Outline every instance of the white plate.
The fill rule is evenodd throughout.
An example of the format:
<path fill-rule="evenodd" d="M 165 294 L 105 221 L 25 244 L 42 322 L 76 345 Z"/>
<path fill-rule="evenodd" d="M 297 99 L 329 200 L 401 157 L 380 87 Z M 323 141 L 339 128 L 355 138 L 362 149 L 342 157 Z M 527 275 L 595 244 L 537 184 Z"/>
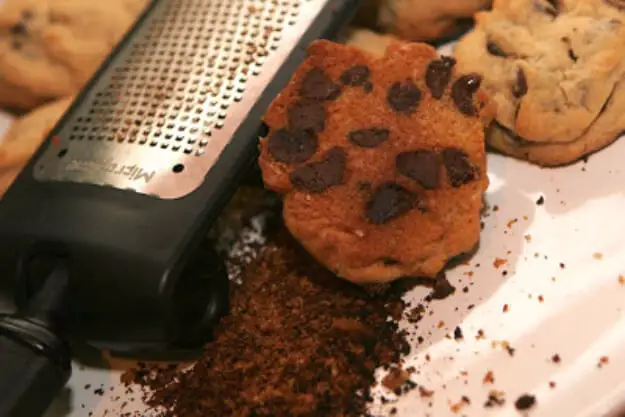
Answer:
<path fill-rule="evenodd" d="M 424 318 L 415 334 L 425 337 L 424 345 L 415 347 L 406 361 L 420 371 L 412 380 L 435 392 L 432 398 L 423 400 L 416 390 L 384 408 L 375 407 L 382 416 L 392 407 L 398 408 L 398 416 L 512 416 L 519 415 L 512 404 L 523 392 L 535 395 L 538 403 L 528 415 L 550 417 L 614 417 L 625 414 L 625 285 L 619 284 L 619 275 L 625 275 L 625 173 L 624 168 L 625 140 L 621 140 L 584 163 L 557 169 L 541 169 L 501 156 L 489 156 L 490 187 L 487 194 L 489 204 L 500 209 L 486 217 L 480 250 L 470 263 L 449 272 L 448 277 L 459 289 L 455 296 L 432 304 L 433 315 Z M 118 376 L 131 362 L 101 358 L 102 364 L 95 366 L 75 365 L 74 374 L 64 394 L 51 409 L 47 417 L 84 417 L 90 409 L 95 416 L 118 414 L 125 397 Z M 507 400 L 504 408 L 483 409 L 489 390 L 504 391 Z M 458 403 L 463 395 L 472 401 L 456 415 L 450 409 L 450 404 Z M 492 348 L 492 341 L 504 341 L 516 350 L 512 358 L 503 348 Z M 420 288 L 410 293 L 407 299 L 418 302 L 428 292 Z M 446 337 L 460 326 L 464 335 L 463 342 Z M 486 386 L 482 381 L 487 371 L 492 371 L 496 382 Z M 93 363 L 90 353 L 78 352 L 79 360 Z M 602 356 L 609 357 L 609 363 L 601 368 L 597 366 Z M 497 269 L 493 263 L 499 258 L 508 261 Z M 475 340 L 479 329 L 484 330 L 485 340 Z M 550 358 L 557 353 L 562 362 L 556 365 Z M 103 396 L 94 394 L 94 390 L 101 387 L 106 391 Z M 535 205 L 540 196 L 544 196 L 544 205 Z M 466 284 L 470 289 L 468 293 L 460 291 Z M 550 388 L 549 381 L 556 382 L 556 388 Z M 508 313 L 502 312 L 505 304 L 509 306 Z M 134 409 L 127 405 L 125 412 Z"/>

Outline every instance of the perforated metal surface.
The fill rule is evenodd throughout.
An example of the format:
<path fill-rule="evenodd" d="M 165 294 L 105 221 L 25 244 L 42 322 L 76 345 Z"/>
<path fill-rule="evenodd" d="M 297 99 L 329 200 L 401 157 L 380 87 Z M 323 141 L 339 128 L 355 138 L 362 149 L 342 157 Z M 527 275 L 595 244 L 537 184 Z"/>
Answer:
<path fill-rule="evenodd" d="M 197 188 L 257 99 L 328 0 L 162 0 L 157 4 L 140 29 L 89 91 L 79 111 L 71 115 L 50 148 L 37 161 L 35 176 L 38 180 L 84 182 L 132 190 L 165 198 L 182 197 Z"/>

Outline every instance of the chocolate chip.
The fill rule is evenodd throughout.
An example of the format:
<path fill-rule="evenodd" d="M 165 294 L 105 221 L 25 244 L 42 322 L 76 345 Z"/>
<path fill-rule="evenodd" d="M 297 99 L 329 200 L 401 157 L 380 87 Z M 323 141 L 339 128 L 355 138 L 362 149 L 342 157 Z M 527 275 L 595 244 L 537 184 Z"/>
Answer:
<path fill-rule="evenodd" d="M 438 186 L 439 182 L 440 164 L 438 156 L 435 152 L 428 150 L 421 150 L 417 151 L 404 152 L 397 155 L 396 160 L 396 167 L 399 173 L 419 183 L 424 188 L 429 190 L 434 189 Z"/>
<path fill-rule="evenodd" d="M 443 162 L 446 168 L 448 177 L 452 186 L 457 188 L 472 181 L 476 178 L 476 172 L 469 159 L 468 155 L 463 150 L 452 148 L 443 149 L 442 156 Z"/>
<path fill-rule="evenodd" d="M 301 100 L 288 110 L 288 121 L 290 129 L 297 130 L 309 130 L 317 132 L 323 131 L 325 127 L 325 121 L 327 114 L 325 107 L 322 102 L 311 100 Z"/>
<path fill-rule="evenodd" d="M 291 164 L 295 164 L 304 162 L 314 155 L 317 149 L 317 138 L 315 133 L 310 131 L 289 131 L 285 129 L 281 129 L 270 135 L 268 142 L 268 151 L 274 159 L 280 162 Z"/>
<path fill-rule="evenodd" d="M 524 394 L 519 397 L 515 402 L 515 406 L 517 410 L 526 410 L 532 407 L 533 407 L 536 402 L 535 396 L 527 394 Z"/>
<path fill-rule="evenodd" d="M 388 257 L 385 257 L 381 259 L 384 265 L 387 266 L 392 266 L 400 264 L 400 263 L 401 262 L 396 259 Z"/>
<path fill-rule="evenodd" d="M 25 23 L 21 22 L 18 22 L 10 28 L 10 33 L 13 35 L 18 35 L 16 36 L 23 35 L 27 35 L 28 33 L 28 29 Z"/>
<path fill-rule="evenodd" d="M 430 90 L 433 97 L 437 99 L 441 98 L 451 79 L 452 75 L 452 69 L 456 62 L 455 58 L 443 57 L 441 59 L 432 61 L 428 66 L 426 76 L 426 84 Z"/>
<path fill-rule="evenodd" d="M 338 185 L 342 183 L 345 169 L 347 154 L 341 147 L 336 147 L 329 150 L 320 161 L 311 163 L 297 169 L 290 174 L 290 180 L 295 188 L 302 189 L 315 193 L 320 193 L 329 188 Z"/>
<path fill-rule="evenodd" d="M 366 206 L 366 216 L 373 224 L 383 224 L 408 212 L 414 208 L 418 203 L 418 197 L 414 194 L 397 184 L 393 183 L 384 183 L 375 191 L 373 196 Z"/>
<path fill-rule="evenodd" d="M 330 77 L 327 76 L 324 71 L 318 68 L 313 68 L 305 75 L 300 88 L 300 93 L 302 97 L 314 100 L 334 100 L 340 95 L 340 87 L 333 82 Z"/>
<path fill-rule="evenodd" d="M 477 115 L 477 111 L 473 103 L 473 94 L 478 91 L 481 84 L 482 78 L 479 74 L 472 73 L 471 74 L 463 75 L 455 81 L 452 87 L 452 98 L 458 109 L 463 113 L 469 116 L 473 116 Z"/>
<path fill-rule="evenodd" d="M 578 58 L 578 56 L 577 56 L 572 48 L 569 48 L 568 51 L 569 58 L 574 62 L 577 62 Z"/>
<path fill-rule="evenodd" d="M 387 95 L 387 100 L 391 108 L 395 111 L 401 113 L 413 113 L 417 108 L 421 99 L 422 95 L 421 91 L 419 89 L 412 81 L 409 80 L 404 82 L 395 82 L 389 89 Z"/>
<path fill-rule="evenodd" d="M 340 80 L 344 85 L 353 86 L 363 86 L 367 83 L 370 76 L 370 72 L 369 68 L 365 65 L 357 65 L 352 67 L 341 74 Z"/>
<path fill-rule="evenodd" d="M 491 41 L 487 41 L 487 50 L 491 55 L 499 57 L 506 57 L 509 55 L 501 49 L 498 45 Z"/>
<path fill-rule="evenodd" d="M 528 88 L 527 81 L 526 77 L 522 68 L 517 68 L 517 76 L 515 84 L 512 90 L 513 96 L 518 99 L 521 98 L 527 94 Z"/>
<path fill-rule="evenodd" d="M 390 135 L 390 130 L 383 128 L 371 128 L 369 129 L 363 129 L 349 132 L 348 137 L 349 141 L 358 146 L 366 148 L 374 148 L 378 146 L 389 139 Z"/>
<path fill-rule="evenodd" d="M 454 338 L 455 340 L 459 340 L 463 339 L 463 333 L 461 328 L 460 327 L 456 327 L 454 331 Z"/>
<path fill-rule="evenodd" d="M 366 82 L 363 86 L 364 91 L 368 94 L 369 93 L 373 90 L 373 84 L 370 82 Z"/>

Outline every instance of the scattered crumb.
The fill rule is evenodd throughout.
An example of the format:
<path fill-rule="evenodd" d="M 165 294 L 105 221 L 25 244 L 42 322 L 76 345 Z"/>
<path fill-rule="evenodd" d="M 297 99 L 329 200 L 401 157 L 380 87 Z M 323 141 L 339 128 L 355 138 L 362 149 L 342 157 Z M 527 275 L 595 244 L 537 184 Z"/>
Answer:
<path fill-rule="evenodd" d="M 619 284 L 624 285 L 625 285 L 625 277 L 623 275 L 619 275 L 618 280 Z"/>
<path fill-rule="evenodd" d="M 541 295 L 538 296 L 538 301 L 542 303 L 543 301 L 544 303 L 544 297 Z"/>
<path fill-rule="evenodd" d="M 434 395 L 434 391 L 429 390 L 424 387 L 420 385 L 419 386 L 418 388 L 420 396 L 423 398 L 429 398 L 433 396 Z"/>
<path fill-rule="evenodd" d="M 609 357 L 607 356 L 602 356 L 599 360 L 598 367 L 601 368 L 609 363 Z"/>
<path fill-rule="evenodd" d="M 470 277 L 473 277 L 474 273 L 473 271 L 466 271 L 468 272 L 464 272 L 463 275 Z"/>
<path fill-rule="evenodd" d="M 551 280 L 554 282 L 556 282 L 556 277 L 551 277 Z"/>
<path fill-rule="evenodd" d="M 498 205 L 494 205 L 492 210 L 494 211 L 492 212 L 496 212 L 499 211 L 499 207 Z"/>
<path fill-rule="evenodd" d="M 509 306 L 508 304 L 504 304 L 503 308 L 503 312 L 506 313 L 509 311 Z"/>
<path fill-rule="evenodd" d="M 477 333 L 476 338 L 478 340 L 483 339 L 485 338 L 485 334 L 483 330 L 481 329 L 479 329 Z"/>
<path fill-rule="evenodd" d="M 552 361 L 552 362 L 556 363 L 560 363 L 561 362 L 561 358 L 560 358 L 559 354 L 554 354 L 551 359 Z"/>
<path fill-rule="evenodd" d="M 545 200 L 543 196 L 540 196 L 536 202 L 537 203 L 535 204 L 540 206 L 544 204 Z"/>
<path fill-rule="evenodd" d="M 457 403 L 452 405 L 451 406 L 450 408 L 453 413 L 457 413 L 461 411 L 466 406 L 471 404 L 470 399 L 466 396 L 462 396 L 461 400 Z"/>
<path fill-rule="evenodd" d="M 484 376 L 483 379 L 483 383 L 486 384 L 492 384 L 496 381 L 495 380 L 493 372 L 489 370 Z"/>
<path fill-rule="evenodd" d="M 507 224 L 507 228 L 511 229 L 513 225 L 518 222 L 518 219 L 516 218 L 509 220 Z"/>
<path fill-rule="evenodd" d="M 445 326 L 445 322 L 441 320 L 441 322 L 440 320 L 437 326 L 438 329 L 439 327 L 439 329 L 444 327 Z"/>
<path fill-rule="evenodd" d="M 565 264 L 561 262 L 559 265 L 561 269 L 565 269 L 566 267 L 566 265 Z"/>
<path fill-rule="evenodd" d="M 550 381 L 549 383 L 549 387 L 552 389 L 554 389 L 556 387 L 556 383 L 554 381 Z"/>
<path fill-rule="evenodd" d="M 603 256 L 603 254 L 599 252 L 597 252 L 593 254 L 593 258 L 597 260 L 602 260 Z"/>
<path fill-rule="evenodd" d="M 527 235 L 524 235 L 524 238 L 528 243 L 531 242 L 532 238 L 533 237 L 529 234 L 525 234 Z"/>
<path fill-rule="evenodd" d="M 498 269 L 499 267 L 507 264 L 509 262 L 505 259 L 499 258 L 496 258 L 493 263 L 493 266 Z"/>
<path fill-rule="evenodd" d="M 503 340 L 505 341 L 492 341 L 491 344 L 492 348 L 496 348 L 500 346 L 506 350 L 510 356 L 514 356 L 516 349 L 512 348 L 509 343 L 510 342 Z"/>
<path fill-rule="evenodd" d="M 409 377 L 409 373 L 403 369 L 397 367 L 393 367 L 386 376 L 382 379 L 382 385 L 392 391 L 396 390 L 402 386 L 408 381 Z"/>
<path fill-rule="evenodd" d="M 488 398 L 484 405 L 485 408 L 491 408 L 497 406 L 502 407 L 505 403 L 505 395 L 503 392 L 499 391 L 493 391 L 495 390 L 489 392 Z"/>
<path fill-rule="evenodd" d="M 536 401 L 535 397 L 533 395 L 525 394 L 519 397 L 515 402 L 515 406 L 517 410 L 526 410 L 531 408 L 535 405 Z"/>
<path fill-rule="evenodd" d="M 462 329 L 460 327 L 456 327 L 454 331 L 454 339 L 458 341 L 458 340 L 462 340 L 464 338 L 463 335 Z"/>

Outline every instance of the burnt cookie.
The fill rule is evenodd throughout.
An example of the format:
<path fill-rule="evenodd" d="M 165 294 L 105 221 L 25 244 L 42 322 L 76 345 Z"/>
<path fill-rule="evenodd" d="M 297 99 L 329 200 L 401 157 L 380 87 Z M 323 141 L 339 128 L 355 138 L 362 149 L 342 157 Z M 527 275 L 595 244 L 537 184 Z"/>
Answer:
<path fill-rule="evenodd" d="M 622 43 L 625 38 L 625 10 L 617 4 L 618 0 L 536 0 L 502 0 L 495 3 L 491 11 L 478 13 L 474 30 L 461 39 L 455 50 L 459 71 L 479 74 L 483 77 L 482 88 L 489 93 L 497 104 L 496 128 L 490 130 L 487 140 L 492 147 L 505 154 L 545 166 L 564 165 L 575 161 L 612 143 L 625 128 L 625 113 L 619 96 L 625 76 L 625 50 Z"/>
<path fill-rule="evenodd" d="M 264 118 L 271 131 L 260 143 L 261 153 L 259 161 L 266 187 L 283 195 L 285 224 L 298 241 L 321 263 L 342 278 L 359 283 L 388 282 L 404 276 L 436 276 L 449 259 L 471 250 L 479 240 L 482 195 L 488 184 L 483 136 L 484 127 L 492 117 L 494 109 L 480 88 L 480 78 L 472 74 L 456 74 L 454 59 L 438 56 L 432 47 L 422 44 L 397 45 L 390 48 L 384 57 L 377 58 L 355 48 L 326 41 L 315 41 L 309 48 L 309 57 L 297 70 L 284 91 L 273 101 Z"/>

